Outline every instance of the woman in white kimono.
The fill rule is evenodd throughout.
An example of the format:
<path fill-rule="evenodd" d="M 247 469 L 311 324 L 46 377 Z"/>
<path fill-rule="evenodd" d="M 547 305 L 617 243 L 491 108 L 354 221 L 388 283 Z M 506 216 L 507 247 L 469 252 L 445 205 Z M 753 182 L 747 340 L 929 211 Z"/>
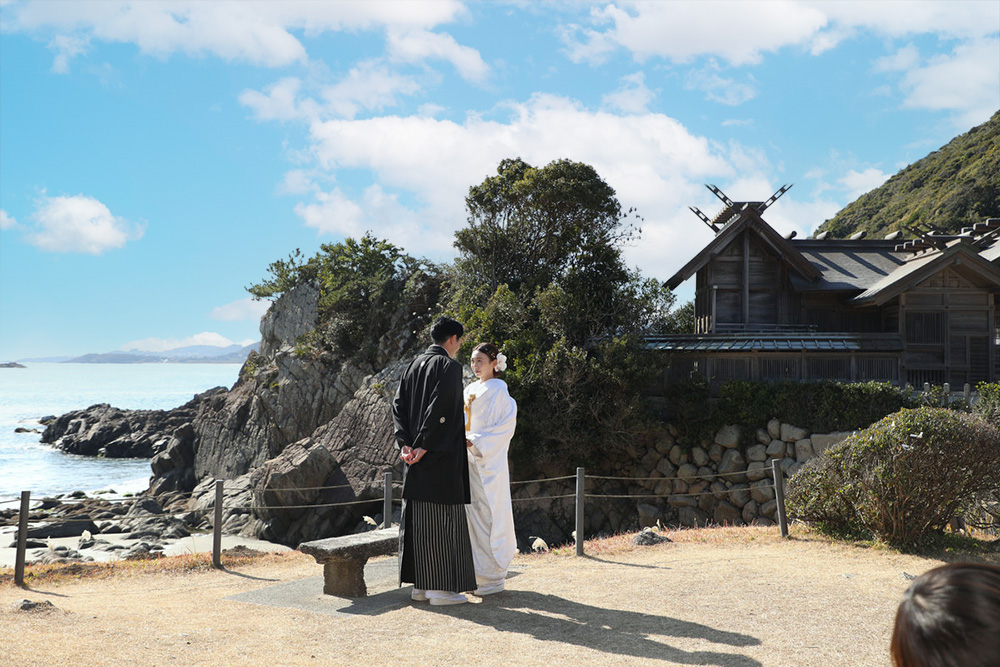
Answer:
<path fill-rule="evenodd" d="M 509 395 L 506 383 L 496 376 L 506 368 L 506 358 L 493 343 L 481 343 L 472 352 L 471 367 L 478 380 L 464 389 L 468 454 L 470 469 L 471 501 L 467 513 L 477 584 L 476 594 L 481 596 L 503 591 L 508 567 L 517 550 L 513 519 L 507 454 L 516 423 L 517 404 Z"/>

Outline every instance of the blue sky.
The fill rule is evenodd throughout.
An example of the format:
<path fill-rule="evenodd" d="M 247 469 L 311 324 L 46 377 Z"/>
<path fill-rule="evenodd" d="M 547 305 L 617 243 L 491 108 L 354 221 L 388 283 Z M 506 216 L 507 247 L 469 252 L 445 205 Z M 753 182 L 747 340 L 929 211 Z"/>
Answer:
<path fill-rule="evenodd" d="M 721 206 L 702 184 L 715 183 L 734 199 L 763 200 L 785 183 L 796 184 L 766 215 L 777 230 L 807 235 L 842 207 L 902 168 L 990 117 L 1000 106 L 1000 4 L 994 0 L 826 2 L 280 2 L 2 2 L 0 14 L 0 359 L 255 341 L 263 304 L 251 302 L 243 288 L 265 276 L 268 264 L 299 248 L 311 256 L 321 244 L 372 231 L 414 254 L 443 262 L 453 258 L 452 234 L 465 223 L 464 195 L 509 156 L 540 166 L 561 157 L 590 163 L 644 219 L 642 240 L 627 250 L 628 261 L 647 275 L 666 280 L 713 236 L 686 207 L 693 204 L 713 216 Z"/>

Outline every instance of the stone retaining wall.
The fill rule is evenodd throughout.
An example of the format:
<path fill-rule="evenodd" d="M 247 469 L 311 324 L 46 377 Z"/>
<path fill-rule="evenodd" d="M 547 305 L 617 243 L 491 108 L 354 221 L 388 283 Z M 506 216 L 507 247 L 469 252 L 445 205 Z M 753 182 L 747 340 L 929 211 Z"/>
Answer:
<path fill-rule="evenodd" d="M 797 472 L 810 459 L 852 433 L 846 432 L 821 434 L 772 419 L 766 426 L 756 429 L 751 438 L 738 425 L 723 426 L 711 441 L 686 450 L 675 441 L 677 432 L 674 428 L 637 460 L 623 466 L 617 475 L 631 479 L 588 478 L 586 493 L 594 495 L 626 495 L 630 498 L 586 498 L 586 535 L 620 532 L 657 524 L 693 527 L 711 524 L 724 525 L 773 525 L 777 521 L 771 459 L 778 459 L 786 480 Z M 551 539 L 571 541 L 575 511 L 572 499 L 528 500 L 535 497 L 574 494 L 574 481 L 540 482 L 515 487 L 513 497 L 525 499 L 515 502 L 515 521 L 519 532 L 547 536 Z"/>

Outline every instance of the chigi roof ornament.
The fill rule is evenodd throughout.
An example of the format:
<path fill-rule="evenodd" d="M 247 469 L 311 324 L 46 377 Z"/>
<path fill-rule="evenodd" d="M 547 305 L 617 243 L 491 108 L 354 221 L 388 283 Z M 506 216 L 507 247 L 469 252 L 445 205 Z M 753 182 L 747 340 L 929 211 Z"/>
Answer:
<path fill-rule="evenodd" d="M 752 208 L 760 215 L 794 185 L 792 184 L 785 184 L 764 202 L 734 202 L 719 188 L 713 184 L 708 184 L 704 186 L 723 202 L 725 208 L 717 215 L 715 219 L 711 219 L 697 207 L 689 206 L 691 211 L 717 234 L 742 211 L 748 208 Z"/>

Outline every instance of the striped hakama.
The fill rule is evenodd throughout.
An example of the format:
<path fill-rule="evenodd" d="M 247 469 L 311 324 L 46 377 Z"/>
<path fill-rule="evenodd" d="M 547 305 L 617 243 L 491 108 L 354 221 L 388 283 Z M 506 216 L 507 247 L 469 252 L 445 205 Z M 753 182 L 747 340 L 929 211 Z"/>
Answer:
<path fill-rule="evenodd" d="M 467 522 L 465 504 L 446 504 L 404 499 L 399 540 L 399 562 L 400 584 L 412 583 L 415 589 L 448 591 L 458 593 L 474 590 L 477 586 L 471 544 Z"/>

